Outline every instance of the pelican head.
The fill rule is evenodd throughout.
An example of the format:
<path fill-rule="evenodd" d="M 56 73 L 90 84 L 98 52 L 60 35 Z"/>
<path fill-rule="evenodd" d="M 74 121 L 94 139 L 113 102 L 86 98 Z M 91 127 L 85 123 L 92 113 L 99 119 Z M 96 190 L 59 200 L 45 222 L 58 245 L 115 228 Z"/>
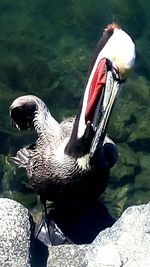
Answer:
<path fill-rule="evenodd" d="M 135 59 L 135 45 L 130 36 L 115 23 L 109 25 L 105 28 L 104 32 L 97 46 L 92 62 L 88 76 L 86 81 L 84 94 L 83 99 L 81 105 L 80 114 L 77 118 L 77 126 L 75 130 L 76 134 L 73 131 L 73 138 L 75 135 L 79 143 L 82 139 L 87 139 L 87 132 L 92 135 L 91 140 L 90 151 L 91 157 L 95 153 L 97 146 L 103 143 L 109 118 L 117 95 L 122 84 L 127 78 L 134 65 Z M 73 141 L 70 146 L 73 147 Z"/>

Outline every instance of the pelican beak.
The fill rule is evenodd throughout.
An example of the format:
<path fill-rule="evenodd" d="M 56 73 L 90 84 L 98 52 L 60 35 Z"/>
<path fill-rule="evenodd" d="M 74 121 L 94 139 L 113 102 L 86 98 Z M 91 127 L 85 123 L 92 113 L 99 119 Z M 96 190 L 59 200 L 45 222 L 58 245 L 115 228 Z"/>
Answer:
<path fill-rule="evenodd" d="M 123 82 L 122 78 L 127 78 L 130 71 L 134 65 L 135 59 L 135 45 L 132 40 L 130 36 L 117 25 L 113 23 L 107 26 L 102 36 L 99 41 L 91 62 L 86 81 L 85 86 L 84 94 L 82 100 L 80 104 L 78 116 L 76 118 L 74 126 L 70 140 L 67 148 L 69 152 L 72 151 L 77 151 L 76 155 L 78 155 L 80 150 L 80 156 L 90 152 L 91 157 L 93 157 L 97 150 L 97 148 L 101 149 L 100 148 L 103 144 L 110 115 L 118 92 L 121 84 Z"/>
<path fill-rule="evenodd" d="M 119 91 L 122 81 L 119 76 L 119 72 L 117 67 L 113 65 L 111 61 L 107 60 L 106 61 L 107 68 L 106 75 L 106 79 L 102 89 L 101 90 L 101 94 L 94 115 L 92 125 L 93 129 L 95 132 L 95 134 L 91 144 L 90 153 L 91 158 L 94 154 L 98 147 L 102 146 L 105 136 L 109 119 L 111 112 L 115 102 L 116 97 Z"/>

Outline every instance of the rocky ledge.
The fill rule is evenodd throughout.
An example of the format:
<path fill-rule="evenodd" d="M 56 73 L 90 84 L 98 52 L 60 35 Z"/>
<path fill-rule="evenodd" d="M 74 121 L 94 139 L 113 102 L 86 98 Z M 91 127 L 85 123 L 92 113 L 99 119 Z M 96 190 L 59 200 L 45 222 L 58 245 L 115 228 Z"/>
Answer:
<path fill-rule="evenodd" d="M 25 208 L 20 204 L 12 200 L 1 198 L 0 202 L 0 267 L 56 267 L 101 267 L 119 267 L 123 266 L 127 267 L 150 266 L 150 203 L 143 205 L 129 207 L 122 215 L 118 221 L 113 226 L 102 231 L 90 245 L 64 245 L 52 247 L 47 247 L 39 241 L 35 240 L 33 235 L 34 231 L 34 223 L 31 216 L 26 208 Z"/>

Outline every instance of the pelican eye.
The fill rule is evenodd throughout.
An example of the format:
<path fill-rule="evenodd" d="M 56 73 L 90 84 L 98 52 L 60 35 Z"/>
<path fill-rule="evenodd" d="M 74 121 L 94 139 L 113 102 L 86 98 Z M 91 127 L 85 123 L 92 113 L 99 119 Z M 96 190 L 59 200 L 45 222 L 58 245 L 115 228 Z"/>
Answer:
<path fill-rule="evenodd" d="M 107 71 L 111 71 L 114 79 L 116 81 L 120 84 L 125 82 L 127 80 L 125 79 L 121 79 L 119 72 L 119 69 L 115 63 L 108 59 L 107 59 L 106 63 L 107 67 Z"/>

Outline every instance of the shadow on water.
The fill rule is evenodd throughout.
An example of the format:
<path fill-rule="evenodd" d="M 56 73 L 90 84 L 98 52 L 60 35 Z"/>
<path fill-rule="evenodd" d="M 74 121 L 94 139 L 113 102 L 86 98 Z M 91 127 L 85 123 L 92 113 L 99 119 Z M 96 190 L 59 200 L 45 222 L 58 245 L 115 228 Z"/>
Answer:
<path fill-rule="evenodd" d="M 96 237 L 99 233 L 101 231 L 108 227 L 112 226 L 115 221 L 109 213 L 107 209 L 104 204 L 97 200 L 91 202 L 69 203 L 62 203 L 58 205 L 53 209 L 49 212 L 50 219 L 54 220 L 65 236 L 66 236 L 71 240 L 73 244 L 87 244 L 92 242 Z M 33 241 L 31 245 L 31 267 L 46 267 L 48 258 L 48 247 L 43 244 L 40 240 L 34 238 L 34 236 L 32 238 Z M 34 231 L 32 231 L 33 235 L 34 235 Z"/>
<path fill-rule="evenodd" d="M 50 213 L 49 215 L 52 220 L 56 223 L 61 230 L 73 243 L 78 244 L 85 244 L 90 243 L 95 239 L 99 232 L 112 225 L 115 221 L 112 217 L 108 212 L 107 208 L 104 205 L 104 204 L 97 200 L 94 200 L 96 201 L 81 203 L 70 203 L 57 205 Z"/>
<path fill-rule="evenodd" d="M 32 217 L 30 215 L 29 219 L 30 219 L 31 230 L 30 228 L 31 232 L 30 241 L 31 239 L 30 248 L 30 263 L 31 267 L 45 267 L 47 266 L 48 252 L 48 247 L 45 245 L 39 240 L 35 238 L 35 224 Z"/>
<path fill-rule="evenodd" d="M 32 247 L 31 254 L 32 255 L 31 260 L 31 267 L 45 267 L 47 266 L 48 252 L 48 247 L 43 244 L 40 240 L 36 239 L 34 239 L 34 243 Z"/>

